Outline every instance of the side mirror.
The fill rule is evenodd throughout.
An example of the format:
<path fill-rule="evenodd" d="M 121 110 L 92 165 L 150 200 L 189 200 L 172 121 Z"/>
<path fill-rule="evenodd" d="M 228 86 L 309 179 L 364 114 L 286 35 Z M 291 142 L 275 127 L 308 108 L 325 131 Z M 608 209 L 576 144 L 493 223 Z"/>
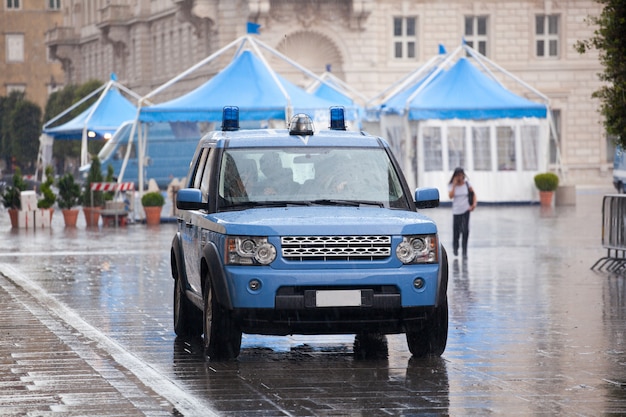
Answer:
<path fill-rule="evenodd" d="M 176 197 L 176 208 L 183 210 L 197 210 L 206 208 L 206 204 L 202 200 L 202 195 L 201 190 L 193 188 L 186 188 L 178 191 Z"/>
<path fill-rule="evenodd" d="M 439 191 L 437 188 L 429 187 L 423 188 L 417 188 L 415 192 L 415 201 L 417 209 L 435 208 L 439 206 L 440 200 Z"/>

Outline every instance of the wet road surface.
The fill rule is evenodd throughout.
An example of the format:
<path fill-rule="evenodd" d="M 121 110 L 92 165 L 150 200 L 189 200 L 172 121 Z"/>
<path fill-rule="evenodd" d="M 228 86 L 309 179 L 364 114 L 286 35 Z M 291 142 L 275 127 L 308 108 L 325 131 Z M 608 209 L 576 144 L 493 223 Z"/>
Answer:
<path fill-rule="evenodd" d="M 353 335 L 269 337 L 244 335 L 241 356 L 234 362 L 209 362 L 200 354 L 200 340 L 177 340 L 172 329 L 172 281 L 169 270 L 169 246 L 177 225 L 165 223 L 153 228 L 140 224 L 119 228 L 86 229 L 80 221 L 77 229 L 64 229 L 60 212 L 55 214 L 50 230 L 11 230 L 7 212 L 0 212 L 0 415 L 201 415 L 258 416 L 517 415 L 521 416 L 554 415 L 581 416 L 626 415 L 626 277 L 590 270 L 590 266 L 605 253 L 600 244 L 602 196 L 612 190 L 578 189 L 576 205 L 544 210 L 538 206 L 481 206 L 472 214 L 469 258 L 450 257 L 450 326 L 448 346 L 441 359 L 411 359 L 403 335 L 388 336 L 386 342 L 364 359 L 354 353 Z M 438 222 L 443 243 L 449 246 L 452 218 L 449 207 L 425 211 Z"/>

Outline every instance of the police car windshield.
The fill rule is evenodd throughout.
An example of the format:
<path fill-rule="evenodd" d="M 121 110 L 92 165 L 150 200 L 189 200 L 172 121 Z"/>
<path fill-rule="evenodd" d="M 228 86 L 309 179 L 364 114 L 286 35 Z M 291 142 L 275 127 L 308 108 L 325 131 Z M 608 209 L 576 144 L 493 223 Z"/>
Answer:
<path fill-rule="evenodd" d="M 380 148 L 310 148 L 239 148 L 226 150 L 221 161 L 219 188 L 220 210 L 227 210 L 266 206 L 274 206 L 278 204 L 352 206 L 370 205 L 382 207 L 409 209 L 408 204 L 396 172 L 385 150 Z"/>

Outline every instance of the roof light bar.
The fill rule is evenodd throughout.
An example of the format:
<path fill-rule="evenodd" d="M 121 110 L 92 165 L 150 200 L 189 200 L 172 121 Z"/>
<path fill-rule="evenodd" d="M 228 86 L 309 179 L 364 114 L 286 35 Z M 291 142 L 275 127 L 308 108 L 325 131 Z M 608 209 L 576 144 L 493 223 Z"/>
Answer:
<path fill-rule="evenodd" d="M 305 114 L 301 113 L 293 116 L 290 122 L 289 127 L 289 135 L 301 135 L 306 136 L 313 135 L 313 123 L 311 118 Z"/>
<path fill-rule="evenodd" d="M 345 117 L 345 112 L 343 107 L 339 106 L 330 107 L 330 130 L 346 130 Z"/>
<path fill-rule="evenodd" d="M 235 131 L 239 130 L 239 108 L 236 106 L 226 106 L 223 108 L 222 127 L 222 131 Z"/>

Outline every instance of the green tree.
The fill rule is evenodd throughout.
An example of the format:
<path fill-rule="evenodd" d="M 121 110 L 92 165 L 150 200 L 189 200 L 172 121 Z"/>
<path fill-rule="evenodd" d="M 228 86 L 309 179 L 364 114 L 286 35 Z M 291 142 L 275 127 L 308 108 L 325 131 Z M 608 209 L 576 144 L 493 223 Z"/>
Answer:
<path fill-rule="evenodd" d="M 44 120 L 49 121 L 56 117 L 103 85 L 102 82 L 97 80 L 90 80 L 83 84 L 79 85 L 71 84 L 51 94 L 47 101 L 44 116 Z M 53 156 L 64 165 L 66 158 L 79 158 L 80 154 L 81 144 L 81 140 L 56 140 L 53 147 Z M 54 122 L 50 127 L 59 126 L 73 119 L 98 100 L 99 95 L 95 94 L 94 96 L 82 103 L 70 112 Z M 98 141 L 89 141 L 88 146 L 88 152 L 97 154 L 103 143 L 93 143 Z"/>
<path fill-rule="evenodd" d="M 11 143 L 11 154 L 16 160 L 19 166 L 23 167 L 29 173 L 33 174 L 39 148 L 39 138 L 42 126 L 41 121 L 42 113 L 40 107 L 36 104 L 27 100 L 22 100 L 17 102 L 15 108 L 9 112 L 9 139 Z"/>
<path fill-rule="evenodd" d="M 39 147 L 39 138 L 41 131 L 41 120 L 42 112 L 38 105 L 26 99 L 24 94 L 20 92 L 12 92 L 9 96 L 0 98 L 0 157 L 4 159 L 8 163 L 14 162 L 23 169 L 26 173 L 34 173 L 35 164 Z"/>
<path fill-rule="evenodd" d="M 588 23 L 597 26 L 591 39 L 578 41 L 575 46 L 579 53 L 584 53 L 592 49 L 598 50 L 600 61 L 605 69 L 598 76 L 606 84 L 593 93 L 592 97 L 600 99 L 600 111 L 604 118 L 604 125 L 608 133 L 617 136 L 620 145 L 626 148 L 626 2 L 622 0 L 594 0 L 604 6 L 600 16 L 588 16 Z"/>

